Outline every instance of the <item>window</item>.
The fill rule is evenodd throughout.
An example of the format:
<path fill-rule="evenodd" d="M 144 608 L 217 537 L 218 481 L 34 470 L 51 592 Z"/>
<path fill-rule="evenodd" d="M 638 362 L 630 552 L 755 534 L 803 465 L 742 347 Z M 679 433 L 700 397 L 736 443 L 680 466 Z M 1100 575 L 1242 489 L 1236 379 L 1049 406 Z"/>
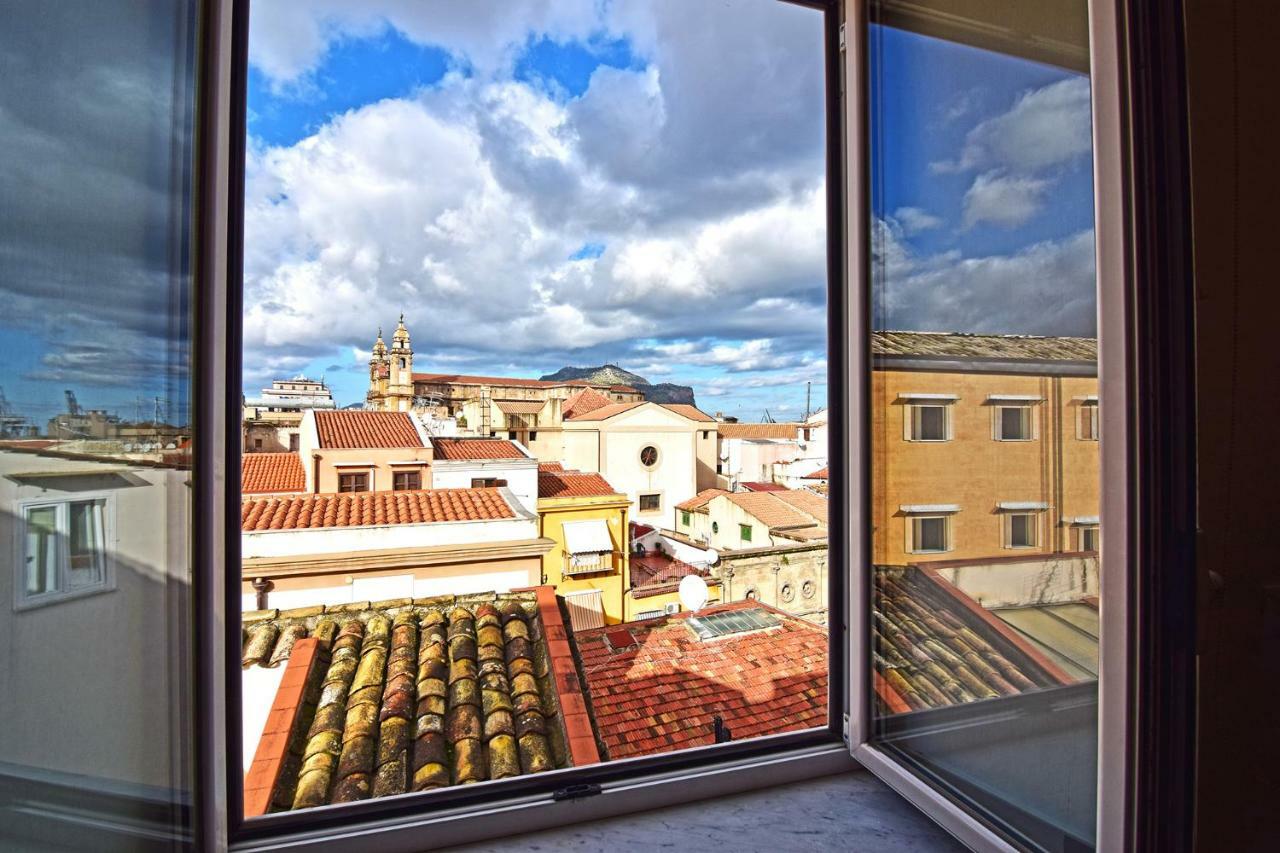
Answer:
<path fill-rule="evenodd" d="M 393 475 L 393 489 L 397 491 L 410 490 L 421 490 L 421 473 L 418 471 L 396 471 Z"/>
<path fill-rule="evenodd" d="M 1029 406 L 997 406 L 995 410 L 996 422 L 996 439 L 1003 441 L 1028 441 L 1033 439 L 1033 408 Z"/>
<path fill-rule="evenodd" d="M 263 448 L 263 439 L 259 438 L 255 438 L 253 445 L 255 449 L 260 450 Z"/>
<path fill-rule="evenodd" d="M 507 486 L 507 480 L 499 478 L 471 478 L 471 488 L 497 488 Z"/>
<path fill-rule="evenodd" d="M 1078 528 L 1078 550 L 1088 552 L 1097 552 L 1100 548 L 1100 528 L 1096 525 L 1086 525 Z"/>
<path fill-rule="evenodd" d="M 508 431 L 508 439 L 513 441 L 517 440 L 517 435 L 518 435 L 516 431 Z"/>
<path fill-rule="evenodd" d="M 1005 548 L 1035 548 L 1038 544 L 1038 513 L 1005 513 L 1006 535 Z"/>
<path fill-rule="evenodd" d="M 298 433 L 291 433 L 289 436 L 289 452 L 296 452 L 299 450 L 300 442 L 300 437 Z"/>
<path fill-rule="evenodd" d="M 936 442 L 945 441 L 950 438 L 950 407 L 945 405 L 914 404 L 908 407 L 910 418 L 910 430 L 909 439 L 913 441 Z"/>
<path fill-rule="evenodd" d="M 359 473 L 343 473 L 339 474 L 338 492 L 343 493 L 365 492 L 369 491 L 369 473 L 365 472 Z"/>
<path fill-rule="evenodd" d="M 911 543 L 909 550 L 913 553 L 933 553 L 950 551 L 948 531 L 951 517 L 945 515 L 937 516 L 915 516 L 910 519 Z"/>
<path fill-rule="evenodd" d="M 681 522 L 683 526 L 690 526 L 691 522 L 691 515 L 689 511 L 681 511 Z"/>
<path fill-rule="evenodd" d="M 1078 436 L 1081 440 L 1098 441 L 1100 428 L 1098 402 L 1094 400 L 1083 400 L 1079 407 Z"/>
<path fill-rule="evenodd" d="M 752 542 L 752 526 L 748 524 L 739 524 L 741 542 Z"/>
<path fill-rule="evenodd" d="M 709 431 L 704 430 L 700 433 L 703 440 L 704 440 L 708 439 L 710 434 Z"/>
<path fill-rule="evenodd" d="M 106 518 L 107 498 L 98 498 L 27 506 L 24 510 L 24 556 L 18 587 L 18 606 L 29 606 L 40 602 L 65 598 L 69 594 L 107 588 Z"/>
<path fill-rule="evenodd" d="M 528 433 L 528 439 L 531 443 L 537 440 L 537 431 L 535 430 Z"/>
<path fill-rule="evenodd" d="M 639 495 L 639 510 L 642 512 L 655 512 L 661 510 L 661 495 L 651 493 L 649 494 L 643 494 Z"/>
<path fill-rule="evenodd" d="M 654 446 L 650 445 L 643 448 L 640 452 L 640 461 L 642 465 L 648 468 L 653 467 L 658 463 L 659 455 L 658 449 Z"/>

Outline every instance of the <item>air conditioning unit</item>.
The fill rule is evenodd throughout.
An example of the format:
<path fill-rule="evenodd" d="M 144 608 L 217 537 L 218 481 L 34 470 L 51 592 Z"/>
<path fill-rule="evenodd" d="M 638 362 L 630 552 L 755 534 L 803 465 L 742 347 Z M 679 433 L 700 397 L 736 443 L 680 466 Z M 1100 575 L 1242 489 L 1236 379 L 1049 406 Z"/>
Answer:
<path fill-rule="evenodd" d="M 666 604 L 664 610 L 667 615 L 672 615 L 680 612 L 680 604 L 677 602 L 671 602 Z"/>

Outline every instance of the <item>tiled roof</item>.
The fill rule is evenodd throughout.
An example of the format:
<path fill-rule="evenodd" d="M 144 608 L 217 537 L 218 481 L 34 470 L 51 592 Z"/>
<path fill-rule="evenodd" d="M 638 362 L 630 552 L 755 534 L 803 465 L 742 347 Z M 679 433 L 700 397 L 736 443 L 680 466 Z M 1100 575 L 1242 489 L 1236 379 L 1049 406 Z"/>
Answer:
<path fill-rule="evenodd" d="M 627 403 L 614 403 L 574 415 L 565 419 L 573 421 L 587 421 L 604 420 L 614 416 L 631 410 L 645 404 L 641 402 L 629 402 Z"/>
<path fill-rule="evenodd" d="M 813 524 L 813 518 L 778 497 L 778 493 L 762 493 L 742 492 L 726 494 L 725 498 L 743 509 L 770 528 L 795 527 L 806 527 Z"/>
<path fill-rule="evenodd" d="M 298 453 L 280 452 L 282 453 L 247 453 L 242 456 L 242 494 L 305 492 L 305 473 Z"/>
<path fill-rule="evenodd" d="M 688 404 L 660 404 L 662 407 L 691 420 L 702 422 L 716 423 L 715 419 L 693 406 Z"/>
<path fill-rule="evenodd" d="M 803 425 L 795 423 L 725 423 L 718 426 L 718 433 L 722 438 L 743 439 L 796 439 L 799 435 Z"/>
<path fill-rule="evenodd" d="M 818 520 L 824 524 L 828 523 L 828 511 L 829 503 L 827 499 L 806 490 L 783 490 L 771 492 L 774 496 Z"/>
<path fill-rule="evenodd" d="M 824 467 L 819 469 L 802 478 L 804 479 L 829 479 L 828 467 Z"/>
<path fill-rule="evenodd" d="M 827 724 L 827 635 L 824 629 L 753 602 L 738 602 L 705 609 L 699 615 L 757 608 L 780 617 L 780 627 L 700 641 L 686 623 L 689 613 L 643 622 L 628 623 L 575 634 L 594 707 L 597 730 L 613 760 L 713 744 L 713 716 L 720 715 L 735 740 L 823 726 Z M 613 646 L 605 634 L 620 629 L 630 633 L 634 644 Z"/>
<path fill-rule="evenodd" d="M 539 473 L 562 471 L 564 470 L 563 465 L 558 462 L 539 462 L 538 468 Z"/>
<path fill-rule="evenodd" d="M 678 589 L 679 581 L 688 575 L 696 575 L 710 579 L 710 572 L 661 553 L 648 552 L 644 554 L 633 554 L 630 559 L 632 592 L 633 597 L 641 598 Z"/>
<path fill-rule="evenodd" d="M 739 484 L 745 491 L 754 492 L 767 492 L 786 491 L 788 487 L 781 485 L 772 483 L 760 482 L 743 482 Z"/>
<path fill-rule="evenodd" d="M 684 511 L 700 511 L 713 499 L 717 496 L 731 494 L 726 490 L 713 488 L 701 491 L 693 497 L 681 503 L 676 505 L 676 509 Z"/>
<path fill-rule="evenodd" d="M 432 438 L 435 458 L 445 460 L 515 459 L 527 459 L 530 458 L 512 442 L 504 439 L 462 438 Z"/>
<path fill-rule="evenodd" d="M 872 356 L 909 356 L 1030 360 L 1046 360 L 1097 361 L 1097 342 L 1096 338 L 1027 336 L 1021 335 L 993 335 L 928 332 L 881 331 L 872 333 Z"/>
<path fill-rule="evenodd" d="M 934 708 L 1069 683 L 1073 680 L 1031 646 L 1003 622 L 943 580 L 922 569 L 878 567 L 875 574 L 875 643 L 876 689 L 882 706 L 893 712 Z"/>
<path fill-rule="evenodd" d="M 544 472 L 540 470 L 538 480 L 538 498 L 591 497 L 617 495 L 622 493 L 612 487 L 599 473 L 586 473 L 579 471 L 548 471 Z"/>
<path fill-rule="evenodd" d="M 472 489 L 439 489 L 330 494 L 309 494 L 300 496 L 247 499 L 242 503 L 242 532 L 429 523 L 514 518 L 514 513 L 499 489 Z"/>
<path fill-rule="evenodd" d="M 538 414 L 545 405 L 545 401 L 512 401 L 496 400 L 495 405 L 505 414 Z"/>
<path fill-rule="evenodd" d="M 352 410 L 318 410 L 314 413 L 319 442 L 322 448 L 337 449 L 389 448 L 424 447 L 423 442 L 408 413 Z"/>
<path fill-rule="evenodd" d="M 599 754 L 564 625 L 550 587 L 527 592 L 395 601 L 246 614 L 242 665 L 278 665 L 310 637 L 316 645 L 315 658 L 297 677 L 310 682 L 294 705 L 268 726 L 246 781 L 246 814 L 298 809 L 522 775 L 599 761 Z M 287 670 L 280 692 L 291 683 Z"/>
<path fill-rule="evenodd" d="M 612 404 L 608 397 L 591 388 L 584 388 L 572 393 L 565 401 L 562 407 L 563 417 L 568 418 L 596 410 Z"/>

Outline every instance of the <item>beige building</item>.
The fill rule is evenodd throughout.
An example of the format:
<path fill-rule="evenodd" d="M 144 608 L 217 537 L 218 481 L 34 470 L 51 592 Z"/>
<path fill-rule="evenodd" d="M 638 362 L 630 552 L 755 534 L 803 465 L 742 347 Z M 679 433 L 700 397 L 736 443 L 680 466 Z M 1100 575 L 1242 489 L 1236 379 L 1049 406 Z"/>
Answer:
<path fill-rule="evenodd" d="M 784 490 L 760 492 L 729 492 L 718 489 L 709 489 L 675 507 L 674 531 L 691 542 L 719 552 L 734 550 L 783 546 L 796 543 L 826 542 L 828 521 L 827 499 L 806 490 Z"/>
<path fill-rule="evenodd" d="M 243 437 L 242 450 L 246 453 L 272 453 L 298 450 L 300 440 L 299 431 L 304 412 L 311 409 L 324 410 L 335 409 L 336 405 L 328 388 L 324 383 L 298 376 L 288 380 L 273 380 L 271 388 L 263 389 L 257 397 L 245 398 L 243 406 Z"/>
<path fill-rule="evenodd" d="M 1044 554 L 1098 550 L 1099 478 L 1096 343 L 1093 339 L 883 332 L 873 338 L 874 369 L 871 380 L 874 562 L 899 565 L 937 558 L 951 560 L 1016 554 Z"/>
<path fill-rule="evenodd" d="M 432 486 L 433 445 L 418 420 L 406 412 L 376 412 L 345 410 L 328 411 L 305 411 L 300 428 L 299 456 L 304 469 L 306 491 L 313 493 L 359 492 L 426 489 Z"/>

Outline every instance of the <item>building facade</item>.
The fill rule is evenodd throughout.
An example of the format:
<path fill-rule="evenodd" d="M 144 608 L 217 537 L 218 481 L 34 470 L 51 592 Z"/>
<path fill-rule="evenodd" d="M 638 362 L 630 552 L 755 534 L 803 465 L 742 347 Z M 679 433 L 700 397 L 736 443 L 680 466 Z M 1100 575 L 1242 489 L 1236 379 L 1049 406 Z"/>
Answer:
<path fill-rule="evenodd" d="M 322 382 L 299 376 L 285 380 L 274 380 L 270 388 L 263 389 L 257 397 L 245 398 L 243 406 L 243 437 L 242 450 L 246 453 L 267 453 L 295 451 L 299 448 L 299 431 L 304 412 L 309 409 L 324 410 L 336 409 L 336 405 L 327 386 Z"/>

